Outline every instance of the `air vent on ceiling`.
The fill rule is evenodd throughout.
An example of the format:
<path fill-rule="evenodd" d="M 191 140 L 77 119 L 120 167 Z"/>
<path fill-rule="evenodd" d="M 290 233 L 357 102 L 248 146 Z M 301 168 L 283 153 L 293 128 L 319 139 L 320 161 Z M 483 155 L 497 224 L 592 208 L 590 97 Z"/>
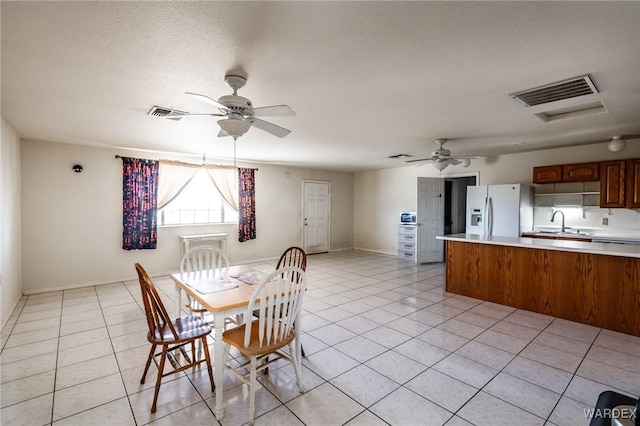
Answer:
<path fill-rule="evenodd" d="M 509 95 L 526 106 L 533 106 L 591 94 L 598 93 L 598 89 L 589 74 L 577 77 L 542 86 L 510 94 Z"/>
<path fill-rule="evenodd" d="M 177 121 L 181 120 L 187 113 L 182 111 L 162 107 L 154 106 L 148 113 L 149 116 L 165 117 L 172 120 Z"/>
<path fill-rule="evenodd" d="M 584 104 L 556 110 L 543 112 L 534 114 L 539 118 L 545 122 L 547 122 L 570 118 L 596 114 L 607 113 L 608 111 L 604 105 L 600 102 L 594 102 L 592 103 Z"/>

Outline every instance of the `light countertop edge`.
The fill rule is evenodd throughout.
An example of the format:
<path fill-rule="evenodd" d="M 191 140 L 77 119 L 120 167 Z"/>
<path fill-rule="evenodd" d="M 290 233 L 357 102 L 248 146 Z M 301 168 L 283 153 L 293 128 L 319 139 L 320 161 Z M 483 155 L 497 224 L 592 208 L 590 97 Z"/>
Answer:
<path fill-rule="evenodd" d="M 523 237 L 508 237 L 486 236 L 471 234 L 453 234 L 444 236 L 436 236 L 436 239 L 442 240 L 508 246 L 535 249 L 541 249 L 577 252 L 625 257 L 631 257 L 640 258 L 640 245 L 617 244 L 611 243 L 588 242 L 565 240 L 558 240 Z"/>

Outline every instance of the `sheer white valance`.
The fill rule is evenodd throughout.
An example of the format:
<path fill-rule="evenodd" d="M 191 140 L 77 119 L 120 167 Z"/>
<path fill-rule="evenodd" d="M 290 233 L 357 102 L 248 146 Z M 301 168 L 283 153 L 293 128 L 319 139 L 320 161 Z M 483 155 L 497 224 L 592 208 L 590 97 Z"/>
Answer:
<path fill-rule="evenodd" d="M 161 209 L 174 199 L 194 177 L 196 173 L 202 169 L 206 170 L 216 189 L 226 202 L 236 211 L 238 211 L 238 202 L 237 169 L 232 166 L 208 165 L 204 164 L 200 165 L 176 161 L 164 160 L 160 160 L 158 179 L 158 209 Z"/>

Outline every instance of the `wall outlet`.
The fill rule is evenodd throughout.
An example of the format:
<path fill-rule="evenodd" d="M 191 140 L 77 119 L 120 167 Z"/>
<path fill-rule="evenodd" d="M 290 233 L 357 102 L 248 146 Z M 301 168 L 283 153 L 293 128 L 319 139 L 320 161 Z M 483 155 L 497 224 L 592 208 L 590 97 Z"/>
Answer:
<path fill-rule="evenodd" d="M 608 226 L 608 218 L 604 217 L 606 218 L 602 218 L 601 221 L 602 225 Z"/>

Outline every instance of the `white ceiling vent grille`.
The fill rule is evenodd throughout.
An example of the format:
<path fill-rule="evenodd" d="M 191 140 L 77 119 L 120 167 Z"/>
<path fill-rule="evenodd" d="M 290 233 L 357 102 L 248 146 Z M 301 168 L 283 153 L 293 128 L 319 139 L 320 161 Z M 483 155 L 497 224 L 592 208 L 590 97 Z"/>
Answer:
<path fill-rule="evenodd" d="M 590 75 L 585 75 L 530 89 L 510 94 L 510 96 L 526 106 L 533 106 L 586 95 L 598 93 L 598 90 Z"/>
<path fill-rule="evenodd" d="M 162 107 L 154 106 L 148 113 L 149 116 L 165 117 L 172 120 L 177 121 L 181 120 L 187 113 L 182 111 Z"/>

